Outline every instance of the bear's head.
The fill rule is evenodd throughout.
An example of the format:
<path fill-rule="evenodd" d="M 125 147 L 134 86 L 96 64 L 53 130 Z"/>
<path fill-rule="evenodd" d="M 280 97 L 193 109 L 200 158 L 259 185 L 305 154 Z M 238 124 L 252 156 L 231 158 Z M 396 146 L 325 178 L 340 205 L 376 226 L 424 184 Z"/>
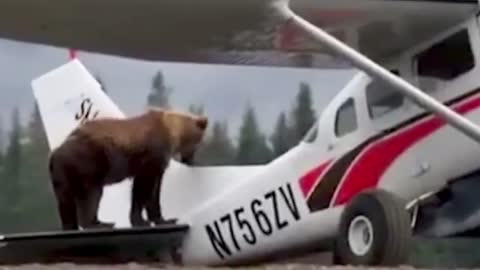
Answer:
<path fill-rule="evenodd" d="M 167 129 L 169 133 L 171 140 L 173 155 L 179 155 L 182 162 L 189 164 L 191 164 L 193 160 L 193 156 L 203 139 L 205 133 L 208 126 L 208 118 L 204 116 L 201 116 L 189 113 L 166 109 L 150 108 L 150 112 L 155 114 Z"/>

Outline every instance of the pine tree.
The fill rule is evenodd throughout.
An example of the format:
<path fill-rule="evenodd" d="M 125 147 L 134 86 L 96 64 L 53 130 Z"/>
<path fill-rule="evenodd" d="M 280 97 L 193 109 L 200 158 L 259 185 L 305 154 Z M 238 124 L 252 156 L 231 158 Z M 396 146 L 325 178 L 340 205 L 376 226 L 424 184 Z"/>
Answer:
<path fill-rule="evenodd" d="M 0 118 L 0 168 L 3 167 L 4 156 L 5 146 L 5 136 L 3 126 L 3 121 L 1 115 Z"/>
<path fill-rule="evenodd" d="M 311 92 L 310 87 L 307 83 L 301 81 L 299 91 L 296 97 L 296 103 L 293 109 L 291 117 L 292 139 L 292 144 L 298 143 L 306 134 L 314 124 L 316 119 L 315 112 L 313 108 Z"/>
<path fill-rule="evenodd" d="M 238 148 L 237 146 L 236 163 L 239 164 L 263 164 L 270 161 L 273 155 L 266 142 L 266 138 L 261 132 L 258 125 L 255 112 L 252 106 L 248 105 L 245 113 L 243 117 L 243 122 L 240 128 L 239 136 Z"/>
<path fill-rule="evenodd" d="M 19 112 L 18 108 L 14 108 L 12 115 L 12 126 L 10 135 L 9 142 L 6 152 L 5 159 L 5 163 L 4 176 L 1 183 L 2 189 L 2 196 L 4 200 L 5 205 L 8 205 L 9 210 L 12 210 L 18 206 L 20 195 L 20 188 L 21 158 L 21 130 Z"/>
<path fill-rule="evenodd" d="M 44 151 L 48 148 L 47 139 L 43 124 L 38 106 L 35 102 L 34 107 L 28 126 L 28 135 L 33 145 L 35 145 L 39 148 Z"/>
<path fill-rule="evenodd" d="M 27 127 L 26 134 L 31 142 L 22 146 L 22 156 L 21 160 L 22 172 L 20 179 L 20 185 L 21 193 L 28 195 L 23 197 L 21 207 L 22 211 L 17 218 L 20 224 L 17 225 L 17 230 L 27 231 L 56 229 L 57 225 L 57 217 L 55 200 L 50 182 L 47 168 L 49 148 L 39 111 L 35 105 Z"/>
<path fill-rule="evenodd" d="M 204 106 L 202 105 L 198 105 L 192 104 L 190 105 L 189 106 L 188 111 L 191 113 L 198 115 L 202 115 L 203 117 L 204 113 Z"/>
<path fill-rule="evenodd" d="M 94 76 L 96 80 L 100 85 L 100 86 L 103 91 L 103 92 L 107 93 L 107 92 L 104 81 L 101 78 L 98 74 Z"/>
<path fill-rule="evenodd" d="M 291 146 L 290 141 L 291 143 L 290 134 L 290 130 L 288 126 L 286 114 L 283 112 L 281 112 L 277 120 L 274 131 L 270 139 L 272 144 L 274 157 L 278 157 L 290 149 Z"/>
<path fill-rule="evenodd" d="M 0 115 L 0 184 L 5 175 L 5 135 L 3 127 L 3 121 Z M 1 197 L 0 199 L 0 204 L 1 202 Z M 1 195 L 1 190 L 0 193 Z M 0 207 L 1 209 L 1 205 Z"/>
<path fill-rule="evenodd" d="M 228 135 L 228 127 L 226 122 L 222 123 L 215 121 L 212 127 L 210 132 L 200 147 L 197 153 L 196 158 L 196 163 L 199 165 L 210 165 L 208 166 L 217 165 L 230 165 L 234 162 L 235 154 L 235 148 L 231 140 Z"/>
<path fill-rule="evenodd" d="M 172 93 L 172 89 L 166 86 L 163 73 L 159 70 L 154 77 L 152 81 L 152 92 L 148 95 L 147 100 L 147 104 L 151 106 L 154 106 L 168 108 L 170 107 L 169 99 L 169 95 Z"/>

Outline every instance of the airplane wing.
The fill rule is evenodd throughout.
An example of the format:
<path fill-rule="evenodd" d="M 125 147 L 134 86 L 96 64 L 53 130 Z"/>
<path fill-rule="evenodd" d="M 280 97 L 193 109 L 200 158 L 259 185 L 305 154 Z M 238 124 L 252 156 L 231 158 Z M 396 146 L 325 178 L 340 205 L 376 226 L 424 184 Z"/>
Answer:
<path fill-rule="evenodd" d="M 116 0 L 3 0 L 0 4 L 0 38 L 45 44 L 62 47 L 71 47 L 82 50 L 148 60 L 220 64 L 309 67 L 328 68 L 345 66 L 327 54 L 325 50 L 305 37 L 301 31 L 292 28 L 286 21 L 282 21 L 271 7 L 271 0 Z M 479 0 L 334 0 L 291 0 L 290 5 L 295 12 L 333 34 L 340 39 L 375 60 L 380 61 L 411 46 L 460 21 L 477 10 Z"/>
<path fill-rule="evenodd" d="M 189 225 L 179 225 L 165 224 L 154 227 L 132 228 L 119 228 L 114 230 L 104 229 L 93 229 L 81 231 L 59 231 L 11 234 L 7 235 L 0 235 L 0 263 L 11 265 L 34 263 L 57 263 L 61 262 L 84 263 L 108 263 L 112 264 L 127 263 L 133 260 L 147 262 L 158 261 L 157 257 L 150 254 L 154 254 L 164 257 L 170 255 L 171 249 L 179 245 L 189 229 Z"/>

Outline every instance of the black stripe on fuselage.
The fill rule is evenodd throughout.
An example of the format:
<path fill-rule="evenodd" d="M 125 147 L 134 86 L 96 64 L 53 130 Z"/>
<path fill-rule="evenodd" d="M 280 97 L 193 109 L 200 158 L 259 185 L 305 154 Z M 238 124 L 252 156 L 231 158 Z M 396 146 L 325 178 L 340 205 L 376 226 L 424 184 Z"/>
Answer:
<path fill-rule="evenodd" d="M 336 161 L 328 170 L 324 175 L 322 180 L 320 182 L 315 188 L 311 195 L 308 199 L 307 203 L 310 211 L 318 211 L 327 208 L 331 200 L 340 181 L 350 165 L 353 161 L 358 155 L 370 142 L 368 139 L 365 143 L 363 143 L 352 150 Z"/>

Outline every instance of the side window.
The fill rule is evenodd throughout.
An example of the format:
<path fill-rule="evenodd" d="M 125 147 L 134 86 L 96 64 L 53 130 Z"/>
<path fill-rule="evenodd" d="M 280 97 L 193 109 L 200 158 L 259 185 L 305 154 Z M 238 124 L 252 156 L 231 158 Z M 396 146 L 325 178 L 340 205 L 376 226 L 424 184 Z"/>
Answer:
<path fill-rule="evenodd" d="M 342 104 L 339 108 L 336 116 L 335 125 L 335 133 L 337 137 L 343 136 L 356 130 L 358 126 L 357 119 L 355 104 L 353 98 L 350 98 Z"/>
<path fill-rule="evenodd" d="M 440 42 L 432 46 L 423 52 L 417 55 L 417 70 L 419 77 L 432 77 L 437 79 L 450 80 L 474 68 L 475 62 L 470 42 L 468 30 L 464 29 L 459 31 Z"/>
<path fill-rule="evenodd" d="M 394 89 L 389 85 L 381 80 L 374 79 L 366 86 L 366 96 L 369 115 L 371 119 L 377 118 L 385 114 L 402 106 L 404 101 L 404 95 Z M 399 76 L 399 72 L 393 69 L 392 73 Z"/>

